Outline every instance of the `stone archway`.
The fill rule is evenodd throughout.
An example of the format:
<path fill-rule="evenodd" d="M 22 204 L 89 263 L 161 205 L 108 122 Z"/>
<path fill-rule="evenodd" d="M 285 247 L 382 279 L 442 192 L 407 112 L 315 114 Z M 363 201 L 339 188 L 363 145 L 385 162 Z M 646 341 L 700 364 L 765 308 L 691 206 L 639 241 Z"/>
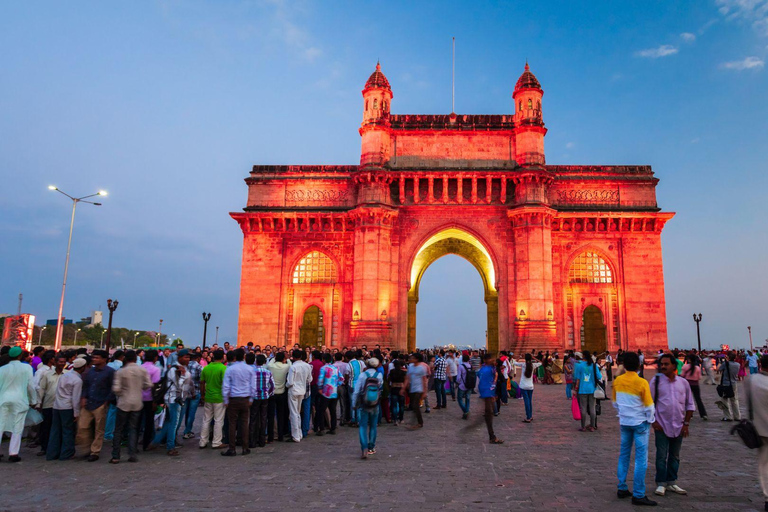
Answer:
<path fill-rule="evenodd" d="M 410 285 L 408 292 L 408 350 L 413 351 L 416 347 L 416 308 L 419 298 L 419 288 L 421 280 L 427 268 L 439 258 L 449 254 L 454 254 L 463 258 L 475 267 L 483 281 L 484 291 L 484 297 L 487 307 L 487 350 L 492 353 L 497 353 L 499 349 L 499 335 L 498 292 L 495 281 L 495 271 L 492 259 L 487 249 L 477 238 L 463 230 L 455 228 L 449 228 L 438 233 L 429 238 L 418 250 L 411 266 Z"/>
<path fill-rule="evenodd" d="M 600 354 L 606 351 L 607 346 L 606 329 L 607 331 L 603 313 L 596 305 L 589 305 L 583 310 L 581 333 L 581 350 L 588 350 L 594 354 Z"/>

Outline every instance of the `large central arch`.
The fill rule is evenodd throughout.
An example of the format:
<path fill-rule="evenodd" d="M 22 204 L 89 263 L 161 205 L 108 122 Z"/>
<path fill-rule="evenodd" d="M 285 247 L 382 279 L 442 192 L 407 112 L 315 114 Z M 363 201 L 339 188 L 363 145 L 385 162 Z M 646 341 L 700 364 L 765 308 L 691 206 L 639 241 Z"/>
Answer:
<path fill-rule="evenodd" d="M 413 351 L 416 347 L 416 308 L 419 298 L 419 286 L 424 273 L 429 266 L 439 258 L 449 254 L 455 254 L 465 259 L 477 269 L 483 282 L 484 290 L 484 297 L 487 307 L 487 348 L 490 353 L 498 353 L 499 345 L 498 325 L 499 321 L 498 308 L 498 292 L 496 288 L 496 274 L 492 257 L 486 247 L 473 235 L 459 228 L 448 228 L 440 231 L 429 238 L 417 250 L 410 268 L 410 287 L 408 291 L 408 350 Z"/>

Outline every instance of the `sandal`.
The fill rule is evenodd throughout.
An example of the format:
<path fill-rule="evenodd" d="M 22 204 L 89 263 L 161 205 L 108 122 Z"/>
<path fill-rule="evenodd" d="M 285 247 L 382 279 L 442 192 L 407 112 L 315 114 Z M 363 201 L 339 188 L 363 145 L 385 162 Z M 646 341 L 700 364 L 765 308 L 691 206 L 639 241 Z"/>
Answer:
<path fill-rule="evenodd" d="M 120 459 L 113 459 L 115 458 L 109 460 L 110 465 L 111 464 L 118 464 L 120 463 Z"/>
<path fill-rule="evenodd" d="M 490 440 L 490 444 L 503 444 L 504 442 L 503 440 L 496 438 L 494 438 Z"/>

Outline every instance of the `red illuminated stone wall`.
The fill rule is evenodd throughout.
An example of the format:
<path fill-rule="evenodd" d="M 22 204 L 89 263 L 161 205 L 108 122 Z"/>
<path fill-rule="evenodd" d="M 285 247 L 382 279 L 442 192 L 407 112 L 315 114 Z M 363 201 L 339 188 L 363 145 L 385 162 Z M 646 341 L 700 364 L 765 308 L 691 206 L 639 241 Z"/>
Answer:
<path fill-rule="evenodd" d="M 390 115 L 393 93 L 379 66 L 364 86 L 360 165 L 338 166 L 255 166 L 247 179 L 248 201 L 244 211 L 232 214 L 244 233 L 238 342 L 292 346 L 299 342 L 303 316 L 309 306 L 317 306 L 322 312 L 325 345 L 339 348 L 377 344 L 405 350 L 415 346 L 419 278 L 432 259 L 451 252 L 468 259 L 478 270 L 484 283 L 488 315 L 489 350 L 581 349 L 583 310 L 592 305 L 600 310 L 605 326 L 605 349 L 654 350 L 667 347 L 666 318 L 660 231 L 673 214 L 661 212 L 656 203 L 657 178 L 648 166 L 546 166 L 541 85 L 527 66 L 512 92 L 514 113 L 507 115 Z M 322 262 L 310 279 L 311 270 L 304 268 L 305 256 L 319 254 Z M 599 261 L 600 270 L 592 271 L 590 261 Z"/>

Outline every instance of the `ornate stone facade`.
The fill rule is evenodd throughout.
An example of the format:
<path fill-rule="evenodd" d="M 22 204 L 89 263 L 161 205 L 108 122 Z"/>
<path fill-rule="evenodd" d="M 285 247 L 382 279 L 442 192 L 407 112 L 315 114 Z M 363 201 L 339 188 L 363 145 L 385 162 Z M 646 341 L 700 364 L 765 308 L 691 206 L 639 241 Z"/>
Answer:
<path fill-rule="evenodd" d="M 246 181 L 249 191 L 245 211 L 231 214 L 244 233 L 238 342 L 292 346 L 296 343 L 346 347 L 375 344 L 409 350 L 415 347 L 419 284 L 426 268 L 446 253 L 464 257 L 478 270 L 484 286 L 487 309 L 487 345 L 490 350 L 509 349 L 519 352 L 532 349 L 651 350 L 668 347 L 660 235 L 664 225 L 674 214 L 660 211 L 655 201 L 658 180 L 648 166 L 554 166 L 545 164 L 542 87 L 527 65 L 513 92 L 514 115 L 391 115 L 393 93 L 378 64 L 363 90 L 362 150 L 359 166 L 255 166 Z"/>

